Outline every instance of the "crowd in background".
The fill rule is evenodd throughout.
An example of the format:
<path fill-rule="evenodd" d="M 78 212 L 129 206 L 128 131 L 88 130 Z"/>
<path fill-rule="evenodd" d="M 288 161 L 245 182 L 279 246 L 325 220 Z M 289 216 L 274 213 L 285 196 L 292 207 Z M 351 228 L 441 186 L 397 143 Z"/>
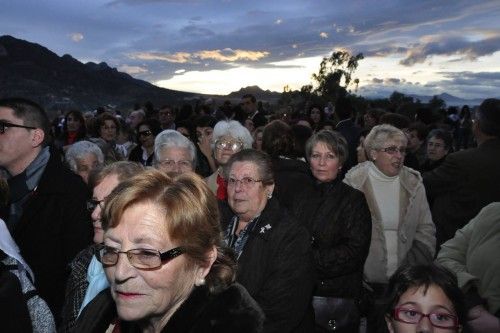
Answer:
<path fill-rule="evenodd" d="M 468 106 L 444 110 L 418 109 L 413 118 L 375 108 L 360 114 L 346 97 L 326 106 L 310 105 L 305 110 L 268 111 L 251 95 L 245 95 L 235 104 L 227 101 L 218 107 L 211 101 L 196 107 L 171 105 L 139 107 L 127 112 L 105 107 L 90 111 L 70 110 L 49 122 L 42 108 L 23 98 L 0 100 L 0 177 L 2 188 L 1 219 L 1 241 L 2 273 L 14 264 L 18 282 L 4 278 L 25 295 L 36 287 L 38 305 L 27 303 L 26 308 L 0 311 L 5 320 L 17 313 L 34 331 L 103 332 L 111 327 L 114 331 L 223 332 L 432 332 L 500 332 L 500 260 L 496 254 L 500 247 L 500 100 L 489 99 L 471 110 Z M 144 290 L 152 294 L 152 302 L 139 300 Z M 33 314 L 41 309 L 52 314 L 42 318 Z M 20 328 L 21 318 L 11 327 Z"/>

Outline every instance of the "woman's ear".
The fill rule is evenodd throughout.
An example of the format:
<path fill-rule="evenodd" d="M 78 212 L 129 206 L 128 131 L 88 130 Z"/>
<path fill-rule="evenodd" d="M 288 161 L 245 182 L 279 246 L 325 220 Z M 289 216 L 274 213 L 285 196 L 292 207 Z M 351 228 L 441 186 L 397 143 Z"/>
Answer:
<path fill-rule="evenodd" d="M 197 285 L 201 285 L 205 284 L 205 278 L 208 274 L 212 266 L 217 258 L 218 250 L 217 252 L 217 247 L 214 245 L 206 254 L 206 258 L 207 258 L 204 264 L 199 266 L 198 267 L 196 271 L 196 279 L 195 284 Z"/>
<path fill-rule="evenodd" d="M 386 315 L 384 316 L 388 331 L 391 333 L 394 333 L 395 331 L 393 326 L 393 322 L 392 318 L 388 315 Z"/>

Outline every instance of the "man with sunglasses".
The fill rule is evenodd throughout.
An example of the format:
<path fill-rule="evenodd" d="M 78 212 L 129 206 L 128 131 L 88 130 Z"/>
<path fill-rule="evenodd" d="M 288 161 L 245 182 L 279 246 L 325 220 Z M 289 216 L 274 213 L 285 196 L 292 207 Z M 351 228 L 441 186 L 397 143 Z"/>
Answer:
<path fill-rule="evenodd" d="M 49 129 L 50 123 L 44 110 L 38 105 L 30 100 L 19 98 L 0 99 L 0 166 L 7 174 L 10 194 L 8 206 L 8 213 L 5 217 L 9 230 L 35 275 L 35 285 L 41 297 L 47 302 L 57 321 L 64 296 L 64 287 L 67 276 L 67 265 L 75 255 L 91 241 L 92 230 L 87 222 L 89 218 L 84 206 L 89 192 L 80 177 L 74 174 L 62 164 L 60 156 L 48 147 Z"/>

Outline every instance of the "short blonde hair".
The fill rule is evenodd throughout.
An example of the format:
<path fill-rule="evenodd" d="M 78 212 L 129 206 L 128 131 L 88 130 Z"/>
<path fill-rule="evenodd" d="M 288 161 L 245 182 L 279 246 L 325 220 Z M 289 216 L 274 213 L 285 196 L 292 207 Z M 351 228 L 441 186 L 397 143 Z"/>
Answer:
<path fill-rule="evenodd" d="M 364 141 L 364 146 L 368 157 L 371 157 L 370 153 L 374 150 L 378 150 L 383 148 L 386 141 L 394 139 L 396 140 L 400 140 L 407 144 L 407 138 L 403 131 L 391 125 L 385 124 L 374 126 L 366 137 Z"/>

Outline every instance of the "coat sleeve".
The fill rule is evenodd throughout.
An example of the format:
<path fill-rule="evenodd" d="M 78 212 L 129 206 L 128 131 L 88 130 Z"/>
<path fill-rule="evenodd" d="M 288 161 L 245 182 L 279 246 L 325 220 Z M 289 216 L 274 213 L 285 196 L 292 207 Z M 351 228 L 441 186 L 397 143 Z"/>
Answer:
<path fill-rule="evenodd" d="M 479 279 L 468 272 L 466 264 L 466 255 L 468 250 L 471 237 L 478 220 L 482 218 L 481 213 L 477 217 L 472 220 L 465 226 L 461 229 L 457 230 L 455 237 L 442 244 L 441 249 L 437 256 L 436 262 L 449 269 L 456 274 L 458 282 L 460 288 L 464 289 L 464 287 L 473 285 Z"/>
<path fill-rule="evenodd" d="M 368 254 L 371 239 L 372 225 L 371 216 L 364 194 L 357 192 L 359 194 L 350 198 L 349 203 L 344 209 L 343 214 L 339 215 L 338 222 L 345 224 L 345 232 L 342 236 L 342 242 L 332 247 L 313 249 L 313 253 L 318 273 L 327 277 L 334 277 L 353 273 L 362 268 Z"/>
<path fill-rule="evenodd" d="M 420 183 L 418 186 L 415 199 L 415 203 L 417 206 L 417 217 L 416 222 L 417 224 L 415 234 L 412 245 L 405 258 L 403 263 L 408 264 L 419 264 L 432 262 L 435 254 L 436 238 L 436 230 L 432 218 L 429 206 L 426 197 L 424 186 Z"/>
<path fill-rule="evenodd" d="M 463 179 L 465 176 L 456 158 L 455 154 L 451 154 L 446 157 L 444 161 L 440 166 L 433 170 L 423 174 L 423 183 L 424 183 L 428 198 L 435 198 L 441 194 L 448 193 L 455 190 L 459 182 L 457 180 Z"/>
<path fill-rule="evenodd" d="M 307 231 L 301 226 L 294 223 L 293 227 L 287 228 L 286 233 L 280 240 L 280 244 L 277 244 L 276 251 L 277 256 L 272 269 L 262 289 L 259 293 L 262 297 L 259 303 L 267 317 L 264 326 L 264 332 L 290 332 L 299 325 L 304 318 L 311 301 L 314 278 L 310 248 L 310 243 Z"/>

